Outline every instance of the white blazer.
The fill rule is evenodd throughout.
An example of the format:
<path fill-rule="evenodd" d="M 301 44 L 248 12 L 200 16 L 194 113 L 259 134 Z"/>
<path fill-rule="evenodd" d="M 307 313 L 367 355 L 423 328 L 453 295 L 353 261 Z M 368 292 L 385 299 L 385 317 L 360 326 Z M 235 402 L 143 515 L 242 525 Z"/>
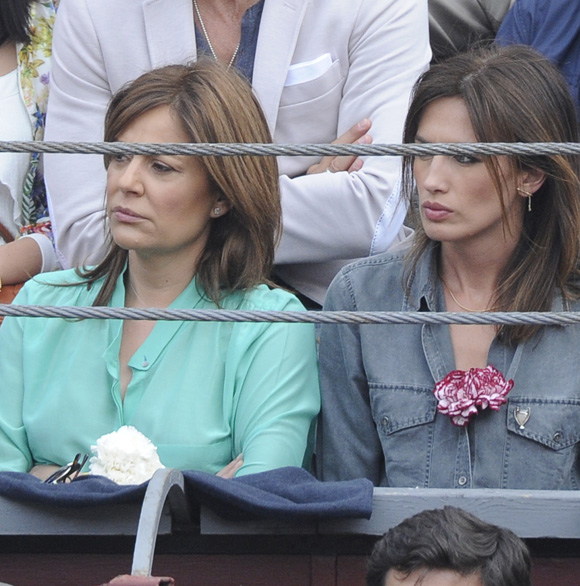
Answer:
<path fill-rule="evenodd" d="M 399 143 L 412 84 L 429 63 L 427 0 L 265 0 L 255 58 L 253 85 L 277 143 L 328 143 L 364 117 L 372 119 L 371 133 L 375 143 Z M 155 67 L 173 63 L 186 63 L 196 59 L 196 51 L 192 0 L 61 0 L 53 37 L 53 71 L 45 140 L 102 141 L 104 116 L 110 97 L 126 82 Z M 305 157 L 279 158 L 284 230 L 276 260 L 281 277 L 305 294 L 321 302 L 330 281 L 346 260 L 368 255 L 379 215 L 393 218 L 384 245 L 396 240 L 406 212 L 392 192 L 399 172 L 399 161 L 392 157 L 369 157 L 360 172 L 311 175 L 303 174 L 316 159 Z M 46 157 L 46 177 L 57 246 L 65 266 L 100 260 L 104 239 L 103 202 L 106 178 L 101 157 L 86 155 L 54 155 Z"/>

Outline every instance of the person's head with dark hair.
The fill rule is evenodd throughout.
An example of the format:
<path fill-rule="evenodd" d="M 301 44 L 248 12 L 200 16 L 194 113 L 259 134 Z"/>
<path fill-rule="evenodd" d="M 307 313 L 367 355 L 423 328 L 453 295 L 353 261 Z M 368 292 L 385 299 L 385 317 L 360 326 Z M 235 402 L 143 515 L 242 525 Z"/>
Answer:
<path fill-rule="evenodd" d="M 34 0 L 2 0 L 0 3 L 0 46 L 9 41 L 26 43 L 30 40 L 29 19 L 30 6 Z"/>
<path fill-rule="evenodd" d="M 160 156 L 156 178 L 161 176 L 161 167 L 174 165 L 181 172 L 181 165 L 190 168 L 192 180 L 184 190 L 199 193 L 198 200 L 203 202 L 203 209 L 184 209 L 185 217 L 169 201 L 169 193 L 175 193 L 174 186 L 164 183 L 168 195 L 160 199 L 164 208 L 158 207 L 161 220 L 174 223 L 168 235 L 175 236 L 180 225 L 188 233 L 200 221 L 200 246 L 195 249 L 194 270 L 198 284 L 206 295 L 218 304 L 222 295 L 235 290 L 249 289 L 268 281 L 274 257 L 274 247 L 280 231 L 281 211 L 277 163 L 275 157 L 211 156 L 194 157 L 182 156 L 171 159 Z M 189 66 L 172 65 L 148 72 L 121 89 L 112 99 L 105 120 L 105 142 L 271 143 L 268 126 L 261 109 L 248 84 L 241 76 L 210 59 L 202 59 Z M 125 155 L 107 155 L 104 162 L 108 172 L 107 191 L 107 212 L 112 238 L 107 256 L 95 269 L 80 272 L 91 281 L 107 274 L 105 283 L 94 305 L 106 304 L 129 255 L 135 250 L 133 236 L 126 238 L 133 225 L 119 220 L 115 207 L 123 197 L 114 195 L 122 190 L 131 158 Z M 181 198 L 178 202 L 190 205 L 195 201 Z M 165 173 L 167 179 L 184 175 Z M 164 133 L 152 133 L 157 124 Z M 174 129 L 172 133 L 164 132 L 170 128 Z"/>
<path fill-rule="evenodd" d="M 459 508 L 447 507 L 440 509 L 423 511 L 405 520 L 390 530 L 376 543 L 368 563 L 366 586 L 531 586 L 531 560 L 526 544 L 511 531 L 485 522 Z"/>
<path fill-rule="evenodd" d="M 422 75 L 416 84 L 405 125 L 404 143 L 437 142 L 423 132 L 423 126 L 441 117 L 443 107 L 456 113 L 452 125 L 466 130 L 462 135 L 474 137 L 462 142 L 577 142 L 578 126 L 575 108 L 566 83 L 555 66 L 532 48 L 514 45 L 509 47 L 486 47 L 455 56 L 434 66 Z M 532 152 L 510 156 L 463 156 L 448 157 L 456 162 L 460 173 L 484 163 L 501 211 L 505 240 L 514 243 L 514 251 L 500 273 L 492 306 L 499 311 L 550 311 L 555 290 L 561 290 L 565 298 L 577 298 L 578 262 L 580 255 L 580 199 L 578 195 L 578 159 L 570 154 L 536 155 Z M 423 170 L 433 157 L 406 157 L 403 161 L 403 189 L 407 202 L 415 201 L 415 181 L 419 189 L 419 198 L 427 197 Z M 429 230 L 435 225 L 424 218 L 424 210 L 420 208 L 411 267 L 433 241 L 441 243 L 441 239 Z M 500 336 L 512 343 L 528 339 L 538 330 L 537 326 L 520 325 L 500 328 Z M 483 199 L 469 203 L 472 208 Z"/>

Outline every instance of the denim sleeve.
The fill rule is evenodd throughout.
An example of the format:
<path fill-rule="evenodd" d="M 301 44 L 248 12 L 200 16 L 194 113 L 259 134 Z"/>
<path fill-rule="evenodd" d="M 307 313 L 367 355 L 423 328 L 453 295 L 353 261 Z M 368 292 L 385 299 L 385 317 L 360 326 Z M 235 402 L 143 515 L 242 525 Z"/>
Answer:
<path fill-rule="evenodd" d="M 321 329 L 320 348 L 320 367 L 322 406 L 317 439 L 317 474 L 323 480 L 343 480 L 364 477 L 370 480 L 376 485 L 380 484 L 381 471 L 384 466 L 382 449 L 370 407 L 368 386 L 362 357 L 359 325 L 323 325 Z M 349 289 L 346 277 L 341 272 L 329 288 L 324 310 L 356 310 L 356 302 L 353 294 Z"/>

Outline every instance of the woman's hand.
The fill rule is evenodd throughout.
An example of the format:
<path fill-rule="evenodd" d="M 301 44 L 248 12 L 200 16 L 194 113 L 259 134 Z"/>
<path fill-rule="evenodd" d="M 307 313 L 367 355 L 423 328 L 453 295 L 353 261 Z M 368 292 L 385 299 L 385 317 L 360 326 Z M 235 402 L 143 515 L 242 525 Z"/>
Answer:
<path fill-rule="evenodd" d="M 309 167 L 306 174 L 313 174 L 327 172 L 338 172 L 342 171 L 353 172 L 360 170 L 363 166 L 363 162 L 358 156 L 328 156 L 322 158 L 320 162 Z M 372 137 L 366 133 L 371 129 L 371 121 L 368 119 L 363 119 L 331 143 L 334 144 L 368 144 L 372 143 Z"/>
<path fill-rule="evenodd" d="M 219 471 L 216 475 L 223 478 L 233 478 L 236 472 L 240 469 L 244 462 L 242 453 L 231 462 Z"/>
<path fill-rule="evenodd" d="M 47 479 L 51 475 L 59 469 L 59 467 L 54 465 L 37 465 L 32 467 L 29 473 L 43 481 Z"/>

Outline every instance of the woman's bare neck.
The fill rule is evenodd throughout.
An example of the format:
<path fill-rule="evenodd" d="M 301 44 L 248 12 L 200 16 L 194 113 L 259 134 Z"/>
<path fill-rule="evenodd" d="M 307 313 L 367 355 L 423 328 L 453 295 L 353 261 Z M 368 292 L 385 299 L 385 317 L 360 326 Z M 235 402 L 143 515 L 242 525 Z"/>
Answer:
<path fill-rule="evenodd" d="M 130 253 L 129 262 L 129 268 L 125 284 L 127 291 L 128 298 L 137 303 L 131 303 L 143 307 L 167 307 L 182 293 L 191 281 L 195 273 L 195 268 L 189 259 L 185 262 L 172 259 L 142 259 Z"/>

